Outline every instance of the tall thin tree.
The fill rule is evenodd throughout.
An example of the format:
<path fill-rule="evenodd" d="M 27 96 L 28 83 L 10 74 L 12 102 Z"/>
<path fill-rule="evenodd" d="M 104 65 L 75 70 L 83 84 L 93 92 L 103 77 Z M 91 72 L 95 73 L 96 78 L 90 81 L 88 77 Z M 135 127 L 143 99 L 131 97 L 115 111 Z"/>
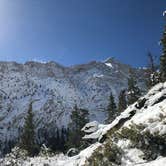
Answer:
<path fill-rule="evenodd" d="M 135 78 L 134 79 L 134 74 L 131 70 L 130 72 L 130 77 L 128 79 L 128 90 L 127 99 L 128 105 L 132 104 L 137 101 L 140 96 L 141 96 L 141 92 L 138 86 L 137 87 L 137 82 Z"/>
<path fill-rule="evenodd" d="M 165 28 L 162 39 L 161 38 L 162 50 L 162 54 L 160 58 L 160 67 L 161 81 L 164 82 L 166 81 L 166 25 Z"/>
<path fill-rule="evenodd" d="M 26 150 L 27 150 L 29 156 L 31 156 L 35 155 L 37 147 L 35 143 L 35 128 L 33 119 L 34 115 L 32 111 L 32 103 L 34 102 L 30 102 L 26 118 L 25 117 L 25 122 L 23 128 L 23 133 L 21 137 L 21 141 L 20 144 L 21 148 L 25 149 Z"/>
<path fill-rule="evenodd" d="M 108 114 L 108 118 L 106 120 L 107 123 L 109 123 L 113 121 L 117 115 L 118 111 L 117 113 L 117 108 L 114 97 L 112 93 L 112 91 L 109 98 L 109 103 L 107 109 Z"/>
<path fill-rule="evenodd" d="M 156 58 L 149 52 L 147 56 L 148 58 L 148 63 L 146 71 L 147 71 L 147 80 L 146 84 L 147 82 L 147 87 L 150 88 L 158 83 L 159 83 L 159 72 L 157 72 L 157 68 L 158 68 L 155 62 L 155 60 Z"/>
<path fill-rule="evenodd" d="M 126 93 L 126 90 L 122 90 L 119 95 L 118 109 L 119 114 L 120 113 L 124 111 L 127 107 Z"/>

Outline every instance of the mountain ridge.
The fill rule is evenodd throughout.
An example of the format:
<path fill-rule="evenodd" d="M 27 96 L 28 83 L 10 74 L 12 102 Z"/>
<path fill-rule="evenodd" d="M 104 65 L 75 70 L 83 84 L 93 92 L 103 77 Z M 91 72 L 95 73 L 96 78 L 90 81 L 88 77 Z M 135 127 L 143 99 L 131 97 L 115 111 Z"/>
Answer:
<path fill-rule="evenodd" d="M 42 129 L 47 131 L 53 135 L 55 128 L 67 127 L 67 126 L 70 121 L 70 115 L 76 105 L 81 108 L 89 110 L 90 120 L 96 120 L 102 123 L 104 122 L 107 115 L 106 111 L 109 100 L 110 93 L 112 92 L 115 97 L 116 103 L 118 100 L 118 95 L 122 89 L 127 88 L 127 81 L 129 77 L 129 70 L 133 69 L 139 85 L 144 91 L 146 89 L 145 82 L 145 71 L 143 70 L 132 68 L 130 66 L 109 60 L 109 62 L 91 62 L 87 64 L 78 65 L 73 67 L 63 67 L 55 62 L 45 63 L 28 62 L 24 64 L 19 64 L 15 62 L 0 62 L 0 110 L 1 108 L 0 117 L 0 139 L 4 147 L 2 145 L 1 150 L 5 149 L 5 142 L 16 140 L 18 140 L 22 127 L 24 123 L 24 119 L 30 100 L 38 100 L 33 104 L 33 109 L 35 116 L 36 134 L 40 135 L 39 131 Z"/>

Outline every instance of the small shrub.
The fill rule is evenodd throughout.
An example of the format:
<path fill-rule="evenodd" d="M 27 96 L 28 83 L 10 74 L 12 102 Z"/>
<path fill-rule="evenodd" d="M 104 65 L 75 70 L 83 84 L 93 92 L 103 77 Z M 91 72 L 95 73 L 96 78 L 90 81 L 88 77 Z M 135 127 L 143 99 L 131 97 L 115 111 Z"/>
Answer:
<path fill-rule="evenodd" d="M 124 139 L 129 139 L 132 143 L 132 147 L 135 148 L 135 147 L 142 150 L 144 153 L 145 154 L 144 159 L 148 160 L 149 161 L 156 159 L 159 156 L 166 156 L 166 135 L 161 136 L 157 133 L 156 133 L 152 135 L 149 131 L 141 132 L 142 131 L 143 131 L 144 126 L 140 125 L 133 125 L 128 128 L 125 127 L 121 129 L 121 130 L 117 135 L 119 138 Z"/>
<path fill-rule="evenodd" d="M 52 151 L 51 149 L 46 147 L 45 144 L 43 144 L 40 150 L 39 155 L 39 156 L 44 157 L 51 157 L 55 155 Z"/>
<path fill-rule="evenodd" d="M 27 151 L 22 149 L 18 147 L 14 147 L 11 151 L 11 153 L 7 154 L 2 160 L 0 163 L 0 165 L 9 166 L 18 166 L 23 165 L 25 159 L 26 161 L 28 154 L 28 152 Z"/>
<path fill-rule="evenodd" d="M 89 166 L 109 166 L 107 165 L 111 166 L 117 164 L 115 165 L 119 165 L 121 164 L 122 150 L 114 143 L 110 140 L 102 146 L 99 147 L 92 155 L 88 160 L 86 165 Z"/>

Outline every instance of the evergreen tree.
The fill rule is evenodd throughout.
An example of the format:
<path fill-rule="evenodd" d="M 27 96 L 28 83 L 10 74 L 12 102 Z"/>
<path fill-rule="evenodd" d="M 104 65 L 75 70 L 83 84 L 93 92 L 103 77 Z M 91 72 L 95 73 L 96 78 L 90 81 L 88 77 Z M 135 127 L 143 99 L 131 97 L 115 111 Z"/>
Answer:
<path fill-rule="evenodd" d="M 65 149 L 66 135 L 66 129 L 64 127 L 64 125 L 61 130 L 61 135 L 60 139 L 61 137 L 60 142 L 60 150 L 62 151 L 66 150 Z"/>
<path fill-rule="evenodd" d="M 130 74 L 130 78 L 128 80 L 128 90 L 127 99 L 128 105 L 132 104 L 137 101 L 140 96 L 141 96 L 141 92 L 138 86 L 137 85 L 137 81 L 134 79 L 132 71 Z"/>
<path fill-rule="evenodd" d="M 124 111 L 127 107 L 126 93 L 126 90 L 122 90 L 119 95 L 119 99 L 118 108 L 118 112 L 120 113 Z"/>
<path fill-rule="evenodd" d="M 154 57 L 149 51 L 147 57 L 148 55 L 148 67 L 151 71 L 151 73 L 155 72 L 156 70 L 155 64 L 154 60 L 155 62 Z"/>
<path fill-rule="evenodd" d="M 50 135 L 47 139 L 48 143 L 47 141 L 47 145 L 51 150 L 56 151 L 60 151 L 61 147 L 60 138 L 60 133 L 58 127 L 56 130 L 56 133 Z"/>
<path fill-rule="evenodd" d="M 55 133 L 50 134 L 50 135 L 48 133 L 46 134 L 50 136 L 48 136 L 44 139 L 48 140 L 45 142 L 46 146 L 50 148 L 53 152 L 63 152 L 65 151 L 67 147 L 66 148 L 66 143 L 68 139 L 68 132 L 66 128 L 65 129 L 63 125 L 61 129 L 59 129 L 57 128 L 55 132 Z"/>
<path fill-rule="evenodd" d="M 112 122 L 115 118 L 116 117 L 118 112 L 117 113 L 117 108 L 114 98 L 113 94 L 111 92 L 109 99 L 109 103 L 107 108 L 108 116 L 108 117 L 106 121 L 108 123 Z"/>
<path fill-rule="evenodd" d="M 159 83 L 159 73 L 157 71 L 157 65 L 155 63 L 155 58 L 149 51 L 148 56 L 148 64 L 146 72 L 147 72 L 147 79 L 146 84 L 147 82 L 147 87 L 150 88 L 158 83 Z"/>
<path fill-rule="evenodd" d="M 162 50 L 162 54 L 160 58 L 160 68 L 161 80 L 162 82 L 166 81 L 166 25 L 165 28 L 162 39 L 161 38 Z"/>
<path fill-rule="evenodd" d="M 56 146 L 55 150 L 54 148 L 55 151 L 60 150 L 61 146 L 60 141 L 60 136 L 58 127 L 56 133 L 56 137 L 54 141 L 54 142 Z"/>
<path fill-rule="evenodd" d="M 71 115 L 71 123 L 69 125 L 69 130 L 67 146 L 69 148 L 73 148 L 71 147 L 77 148 L 81 148 L 82 144 L 83 145 L 82 141 L 83 133 L 82 134 L 81 130 L 85 124 L 89 122 L 89 117 L 88 119 L 89 114 L 87 110 L 83 109 L 79 109 L 76 105 L 74 108 L 74 110 Z"/>
<path fill-rule="evenodd" d="M 37 147 L 35 143 L 35 127 L 33 122 L 33 118 L 34 116 L 32 110 L 32 101 L 29 106 L 28 112 L 26 117 L 25 120 L 24 126 L 23 129 L 23 133 L 21 137 L 20 147 L 25 150 L 27 150 L 29 156 L 33 156 L 35 155 L 37 151 Z"/>

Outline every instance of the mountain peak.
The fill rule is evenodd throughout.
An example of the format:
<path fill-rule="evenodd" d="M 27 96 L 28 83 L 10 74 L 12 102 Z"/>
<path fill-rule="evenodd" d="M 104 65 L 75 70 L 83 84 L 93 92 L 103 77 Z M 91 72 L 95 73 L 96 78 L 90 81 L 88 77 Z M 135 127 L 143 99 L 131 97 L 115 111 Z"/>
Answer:
<path fill-rule="evenodd" d="M 114 59 L 116 58 L 112 57 L 108 57 L 107 59 L 102 62 L 106 63 L 110 63 L 114 61 L 118 61 Z"/>

